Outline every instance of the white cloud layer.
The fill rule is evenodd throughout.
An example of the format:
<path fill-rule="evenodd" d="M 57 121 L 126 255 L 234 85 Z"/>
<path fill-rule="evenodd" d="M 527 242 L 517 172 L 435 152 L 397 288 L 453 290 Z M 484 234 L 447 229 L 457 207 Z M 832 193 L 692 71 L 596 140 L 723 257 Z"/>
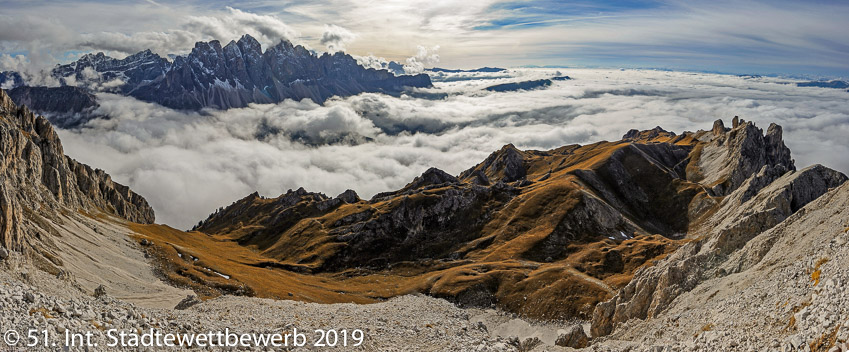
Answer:
<path fill-rule="evenodd" d="M 549 149 L 568 144 L 618 139 L 630 128 L 649 129 L 658 125 L 675 132 L 710 128 L 713 120 L 737 115 L 764 128 L 772 121 L 785 126 L 785 138 L 800 168 L 818 162 L 845 172 L 849 171 L 849 146 L 844 141 L 849 132 L 849 110 L 844 89 L 801 88 L 776 78 L 747 79 L 735 76 L 654 71 L 564 70 L 574 81 L 557 81 L 546 90 L 496 93 L 480 90 L 487 85 L 554 76 L 554 70 L 525 70 L 503 73 L 442 75 L 435 88 L 420 90 L 413 95 L 432 99 L 365 94 L 343 99 L 331 99 L 323 106 L 307 101 L 252 106 L 241 109 L 185 113 L 115 95 L 99 94 L 102 114 L 110 116 L 110 120 L 96 120 L 80 131 L 59 131 L 68 155 L 106 171 L 147 198 L 156 210 L 158 221 L 186 229 L 215 210 L 256 190 L 270 197 L 301 186 L 333 196 L 351 187 L 364 197 L 401 187 L 432 165 L 455 175 L 481 161 L 490 153 L 508 142 L 527 149 Z"/>

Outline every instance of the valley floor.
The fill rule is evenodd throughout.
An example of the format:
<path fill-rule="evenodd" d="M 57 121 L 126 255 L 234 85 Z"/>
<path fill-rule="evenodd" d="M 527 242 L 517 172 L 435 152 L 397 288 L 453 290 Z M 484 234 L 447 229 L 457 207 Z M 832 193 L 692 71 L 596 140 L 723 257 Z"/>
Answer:
<path fill-rule="evenodd" d="M 129 332 L 145 332 L 152 327 L 165 333 L 204 333 L 230 330 L 239 333 L 284 333 L 296 331 L 306 333 L 309 345 L 292 350 L 327 350 L 323 347 L 309 346 L 317 341 L 316 329 L 341 331 L 345 329 L 350 333 L 357 329 L 362 331 L 363 343 L 356 347 L 350 346 L 339 350 L 385 351 L 447 351 L 451 350 L 502 351 L 516 350 L 513 339 L 494 335 L 516 332 L 520 334 L 539 333 L 539 329 L 491 310 L 467 310 L 459 308 L 444 300 L 423 296 L 403 296 L 376 304 L 324 304 L 230 296 L 223 296 L 200 303 L 184 310 L 147 308 L 110 297 L 94 298 L 79 290 L 69 289 L 62 295 L 42 287 L 62 285 L 55 278 L 40 271 L 19 271 L 14 274 L 5 270 L 0 272 L 0 326 L 5 332 L 14 328 L 23 338 L 16 346 L 24 347 L 28 330 L 35 329 L 41 337 L 46 329 L 51 342 L 63 344 L 66 329 L 72 333 L 93 332 L 92 342 L 100 346 L 90 350 L 115 350 L 119 348 L 101 347 L 111 342 L 106 332 L 112 329 Z M 57 350 L 51 346 L 40 346 L 29 350 Z M 552 339 L 556 331 L 546 331 L 545 339 Z M 349 345 L 357 342 L 350 336 Z M 252 350 L 267 350 L 261 347 Z"/>

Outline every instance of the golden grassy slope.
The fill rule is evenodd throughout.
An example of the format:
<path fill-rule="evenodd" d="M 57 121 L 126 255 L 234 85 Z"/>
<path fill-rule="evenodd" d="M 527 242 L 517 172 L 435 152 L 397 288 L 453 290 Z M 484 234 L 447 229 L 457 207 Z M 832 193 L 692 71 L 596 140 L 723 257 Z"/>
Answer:
<path fill-rule="evenodd" d="M 473 194 L 472 176 L 455 183 L 428 187 L 380 199 L 319 209 L 326 196 L 305 195 L 292 205 L 283 206 L 283 197 L 268 199 L 254 194 L 234 204 L 201 226 L 203 232 L 184 232 L 158 225 L 132 225 L 139 241 L 146 239 L 153 243 L 149 249 L 163 275 L 174 283 L 191 287 L 206 297 L 229 293 L 318 302 L 348 302 L 367 303 L 409 293 L 424 293 L 465 304 L 492 305 L 531 317 L 553 319 L 588 317 L 597 302 L 608 299 L 615 290 L 625 285 L 639 267 L 651 264 L 679 246 L 683 240 L 672 238 L 713 207 L 694 208 L 693 201 L 703 205 L 706 196 L 701 185 L 691 181 L 692 156 L 699 151 L 699 142 L 691 135 L 675 136 L 652 133 L 633 140 L 567 146 L 548 151 L 519 151 L 528 182 L 517 182 L 508 197 L 493 193 L 479 198 L 445 222 L 447 229 L 427 222 L 411 228 L 390 229 L 408 241 L 417 240 L 408 251 L 391 257 L 381 256 L 403 241 L 368 250 L 341 239 L 339 230 L 355 224 L 379 224 L 391 215 L 434 205 L 452 194 Z M 619 224 L 595 224 L 590 200 L 598 202 L 621 216 Z M 505 172 L 480 165 L 465 174 L 479 170 L 495 183 Z M 453 240 L 448 243 L 434 243 L 427 232 L 439 232 Z M 634 200 L 629 192 L 636 189 L 649 195 L 644 204 Z M 566 227 L 562 224 L 588 214 L 587 220 Z M 361 261 L 339 261 L 343 256 L 363 256 Z M 360 265 L 371 259 L 382 259 L 380 266 Z M 621 232 L 634 238 L 607 238 Z M 669 156 L 672 149 L 690 157 Z M 553 255 L 539 255 L 544 247 Z M 653 234 L 659 228 L 666 236 Z M 619 181 L 624 172 L 625 184 Z"/>

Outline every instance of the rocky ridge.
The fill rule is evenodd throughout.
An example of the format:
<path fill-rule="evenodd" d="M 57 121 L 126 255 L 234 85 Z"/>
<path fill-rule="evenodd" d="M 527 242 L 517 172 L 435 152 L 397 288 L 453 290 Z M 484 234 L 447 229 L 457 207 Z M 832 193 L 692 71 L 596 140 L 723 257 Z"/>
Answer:
<path fill-rule="evenodd" d="M 170 69 L 170 62 L 149 50 L 145 50 L 122 59 L 116 59 L 108 56 L 101 52 L 95 54 L 91 53 L 83 55 L 79 60 L 68 64 L 58 66 L 51 70 L 51 76 L 59 80 L 62 85 L 79 86 L 117 93 L 127 93 L 139 86 L 152 81 L 162 76 Z"/>
<path fill-rule="evenodd" d="M 716 124 L 709 143 L 703 148 L 702 157 L 715 157 L 724 148 L 727 160 L 721 163 L 710 161 L 700 162 L 700 175 L 715 185 L 710 193 L 725 194 L 714 208 L 689 235 L 694 240 L 684 245 L 655 266 L 639 271 L 631 282 L 609 301 L 598 304 L 593 315 L 593 336 L 602 336 L 610 333 L 615 325 L 634 318 L 644 319 L 653 317 L 664 311 L 677 296 L 692 289 L 710 278 L 728 275 L 746 269 L 746 265 L 720 267 L 729 255 L 741 248 L 751 239 L 785 220 L 804 206 L 847 180 L 845 175 L 819 165 L 796 172 L 785 146 L 775 144 L 780 139 L 781 129 L 776 125 L 771 126 L 765 138 L 749 138 L 750 142 L 727 144 L 732 138 L 739 140 L 743 135 L 760 136 L 751 124 L 743 123 L 728 131 Z"/>
<path fill-rule="evenodd" d="M 618 322 L 610 335 L 594 340 L 594 350 L 623 351 L 723 350 L 728 351 L 766 350 L 771 351 L 849 351 L 849 288 L 848 284 L 849 242 L 849 213 L 849 184 L 844 183 L 812 201 L 782 222 L 758 234 L 714 265 L 716 274 L 702 278 L 691 290 L 679 290 L 660 311 L 646 319 L 632 319 Z M 677 253 L 659 266 L 666 270 L 680 261 Z M 636 299 L 616 305 L 615 312 L 634 306 Z M 634 279 L 645 282 L 650 276 L 645 273 L 637 273 Z M 687 275 L 692 273 L 679 264 L 677 269 Z M 661 282 L 657 287 L 668 292 L 667 283 Z M 689 265 L 704 265 L 696 260 Z M 596 320 L 592 330 L 597 331 Z M 625 296 L 621 291 L 617 298 Z"/>
<path fill-rule="evenodd" d="M 177 57 L 166 73 L 152 82 L 137 87 L 127 94 L 143 100 L 154 102 L 173 108 L 195 110 L 206 107 L 221 109 L 244 107 L 251 103 L 275 103 L 287 99 L 299 100 L 307 98 L 321 104 L 333 95 L 348 96 L 364 92 L 376 92 L 393 93 L 402 91 L 406 87 L 429 87 L 431 83 L 427 75 L 397 76 L 385 70 L 364 69 L 352 56 L 339 52 L 317 56 L 302 46 L 284 40 L 262 52 L 259 41 L 246 34 L 237 41 L 232 41 L 222 47 L 218 41 L 198 42 L 189 55 Z"/>

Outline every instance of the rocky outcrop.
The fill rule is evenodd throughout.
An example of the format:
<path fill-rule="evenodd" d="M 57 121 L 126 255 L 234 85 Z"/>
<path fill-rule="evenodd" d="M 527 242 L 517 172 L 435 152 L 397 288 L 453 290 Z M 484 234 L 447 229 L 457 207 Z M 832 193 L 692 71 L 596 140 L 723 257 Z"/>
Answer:
<path fill-rule="evenodd" d="M 481 163 L 474 167 L 463 172 L 459 176 L 460 179 L 472 181 L 482 184 L 487 184 L 500 181 L 505 182 L 512 182 L 522 179 L 526 176 L 527 172 L 524 162 L 524 154 L 511 144 L 507 144 L 498 151 L 492 153 Z"/>
<path fill-rule="evenodd" d="M 18 107 L 4 91 L 0 91 L 0 178 L 0 243 L 9 249 L 18 250 L 26 248 L 28 241 L 44 232 L 50 233 L 49 224 L 39 219 L 50 218 L 64 211 L 106 212 L 134 222 L 151 223 L 155 220 L 153 211 L 144 199 L 124 186 L 113 182 L 110 177 L 101 170 L 94 170 L 65 156 L 61 143 L 51 124 L 43 117 L 34 115 L 26 106 Z"/>
<path fill-rule="evenodd" d="M 555 342 L 555 345 L 565 347 L 578 348 L 582 348 L 588 346 L 589 340 L 585 333 L 583 328 L 579 325 L 574 325 L 566 330 L 561 332 Z"/>
<path fill-rule="evenodd" d="M 623 140 L 644 141 L 654 141 L 660 138 L 673 138 L 677 135 L 673 132 L 669 132 L 665 130 L 659 126 L 658 126 L 650 130 L 645 131 L 641 131 L 636 129 L 629 130 L 622 138 Z"/>
<path fill-rule="evenodd" d="M 765 245 L 746 255 L 734 254 L 752 239 L 790 217 L 804 206 L 847 180 L 847 176 L 817 164 L 797 172 L 793 171 L 782 174 L 788 161 L 792 167 L 792 160 L 779 149 L 778 156 L 765 156 L 762 160 L 779 163 L 762 165 L 760 171 L 747 179 L 722 200 L 718 208 L 692 235 L 701 234 L 696 240 L 686 244 L 656 265 L 637 272 L 631 282 L 619 291 L 611 300 L 599 304 L 594 310 L 592 324 L 592 335 L 596 337 L 610 334 L 615 326 L 631 319 L 645 319 L 654 317 L 663 312 L 680 295 L 691 290 L 706 280 L 747 269 L 757 263 L 769 248 Z M 783 145 L 780 139 L 780 129 L 772 128 L 773 133 L 768 135 L 779 139 L 771 141 L 772 146 Z M 752 168 L 751 160 L 737 163 L 738 167 Z M 744 175 L 748 170 L 732 170 L 731 174 Z M 743 147 L 728 146 L 732 150 L 747 150 Z M 730 160 L 740 160 L 732 156 Z M 755 153 L 761 156 L 770 154 Z"/>
<path fill-rule="evenodd" d="M 358 195 L 355 191 L 349 189 L 341 193 L 335 198 L 339 199 L 344 202 L 349 204 L 353 204 L 358 202 L 362 200 L 360 198 Z"/>
<path fill-rule="evenodd" d="M 737 126 L 727 131 L 721 121 L 717 121 L 714 126 L 710 142 L 703 146 L 697 162 L 699 172 L 687 176 L 690 180 L 699 182 L 710 188 L 713 196 L 727 196 L 745 182 L 748 178 L 757 173 L 765 166 L 776 170 L 771 173 L 780 175 L 788 171 L 796 170 L 793 160 L 790 156 L 790 151 L 783 142 L 782 135 L 782 128 L 775 124 L 771 124 L 766 134 L 752 122 L 739 122 Z"/>
<path fill-rule="evenodd" d="M 461 183 L 458 178 L 436 168 L 430 168 L 421 175 L 417 177 L 411 182 L 401 189 L 397 191 L 379 193 L 372 198 L 373 200 L 388 199 L 394 196 L 412 194 L 423 190 L 452 185 L 456 185 Z"/>

